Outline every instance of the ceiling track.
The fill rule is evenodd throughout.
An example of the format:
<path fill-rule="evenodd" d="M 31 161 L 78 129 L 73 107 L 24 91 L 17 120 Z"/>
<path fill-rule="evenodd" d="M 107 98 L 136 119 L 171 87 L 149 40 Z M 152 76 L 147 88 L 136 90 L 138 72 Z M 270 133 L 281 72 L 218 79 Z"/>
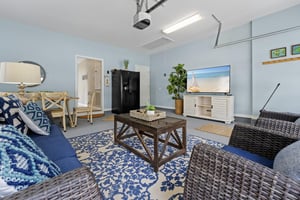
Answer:
<path fill-rule="evenodd" d="M 151 12 L 155 9 L 162 4 L 168 0 L 160 0 L 160 1 L 153 5 L 153 6 L 146 10 L 146 13 L 150 13 Z"/>
<path fill-rule="evenodd" d="M 221 31 L 222 24 L 220 20 L 213 15 L 211 16 L 216 20 L 219 25 L 218 27 L 218 31 L 214 48 L 219 48 L 227 46 L 234 45 L 240 43 L 254 40 L 266 37 L 269 37 L 275 35 L 292 31 L 300 29 L 300 26 L 296 26 L 284 29 L 283 29 L 276 31 L 263 34 L 251 37 L 238 40 L 226 43 L 221 44 L 217 44 L 219 43 L 219 38 Z"/>

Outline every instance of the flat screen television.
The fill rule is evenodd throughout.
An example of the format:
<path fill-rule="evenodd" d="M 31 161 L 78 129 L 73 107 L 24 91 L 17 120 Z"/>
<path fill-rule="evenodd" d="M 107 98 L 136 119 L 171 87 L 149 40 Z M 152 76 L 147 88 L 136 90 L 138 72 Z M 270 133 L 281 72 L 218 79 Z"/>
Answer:
<path fill-rule="evenodd" d="M 225 66 L 220 66 L 204 68 L 195 69 L 191 70 L 187 70 L 187 92 L 190 93 L 224 93 L 229 94 L 230 92 L 230 65 L 223 65 Z"/>

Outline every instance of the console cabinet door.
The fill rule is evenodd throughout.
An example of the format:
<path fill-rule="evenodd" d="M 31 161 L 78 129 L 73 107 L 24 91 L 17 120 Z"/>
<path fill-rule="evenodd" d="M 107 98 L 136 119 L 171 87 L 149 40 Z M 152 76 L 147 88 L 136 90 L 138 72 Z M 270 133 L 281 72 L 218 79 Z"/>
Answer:
<path fill-rule="evenodd" d="M 212 97 L 212 118 L 220 119 L 225 120 L 226 120 L 228 111 L 227 112 L 228 99 L 225 97 Z"/>
<path fill-rule="evenodd" d="M 192 95 L 185 95 L 184 98 L 184 116 L 191 115 L 189 116 L 194 116 L 198 113 L 196 113 L 197 108 L 196 110 L 197 102 L 197 97 Z"/>

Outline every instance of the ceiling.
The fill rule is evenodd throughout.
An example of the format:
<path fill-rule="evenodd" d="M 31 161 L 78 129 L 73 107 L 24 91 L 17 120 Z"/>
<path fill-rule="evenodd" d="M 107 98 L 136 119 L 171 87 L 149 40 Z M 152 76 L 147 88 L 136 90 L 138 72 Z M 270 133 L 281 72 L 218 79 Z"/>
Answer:
<path fill-rule="evenodd" d="M 218 23 L 212 18 L 213 13 L 222 23 L 222 31 L 230 29 L 247 23 L 254 19 L 282 10 L 295 5 L 300 4 L 300 0 L 196 0 L 169 0 L 150 13 L 152 19 L 150 26 L 143 30 L 139 30 L 133 27 L 133 17 L 136 12 L 136 0 L 29 0 L 0 0 L 0 18 L 8 19 L 58 32 L 81 37 L 91 40 L 105 43 L 132 50 L 150 54 L 190 42 L 196 39 L 200 39 L 217 34 Z M 202 20 L 185 28 L 166 36 L 160 30 L 187 16 L 198 12 L 203 18 Z M 149 7 L 152 7 L 159 0 L 148 0 Z M 172 40 L 160 39 L 165 36 Z M 158 45 L 152 42 L 158 40 Z"/>

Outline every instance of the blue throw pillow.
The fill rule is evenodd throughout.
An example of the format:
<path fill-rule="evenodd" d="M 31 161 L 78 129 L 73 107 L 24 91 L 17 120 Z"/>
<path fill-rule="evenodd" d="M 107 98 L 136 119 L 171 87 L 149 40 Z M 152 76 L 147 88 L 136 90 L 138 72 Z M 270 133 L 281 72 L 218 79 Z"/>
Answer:
<path fill-rule="evenodd" d="M 300 141 L 297 141 L 287 146 L 280 151 L 278 153 L 275 158 L 274 162 L 273 169 L 280 172 L 285 175 L 299 182 L 300 182 Z"/>
<path fill-rule="evenodd" d="M 13 95 L 11 95 L 4 97 L 0 97 L 0 118 L 4 119 L 4 123 L 7 124 L 13 125 L 14 126 L 20 131 L 25 134 L 27 134 L 28 128 L 25 123 L 20 116 L 18 110 L 22 105 L 22 103 L 18 98 Z"/>
<path fill-rule="evenodd" d="M 42 151 L 29 137 L 21 133 L 14 127 L 10 125 L 0 127 L 0 193 L 0 198 L 11 194 L 18 191 L 26 188 L 31 185 L 41 182 L 47 179 L 55 176 L 60 174 L 60 169 L 55 163 L 48 159 L 46 155 Z"/>
<path fill-rule="evenodd" d="M 39 105 L 33 102 L 28 102 L 26 105 L 22 106 L 19 110 L 19 114 L 28 127 L 35 133 L 42 135 L 49 135 L 50 133 L 50 127 L 51 127 L 49 118 L 47 116 L 40 107 Z"/>

